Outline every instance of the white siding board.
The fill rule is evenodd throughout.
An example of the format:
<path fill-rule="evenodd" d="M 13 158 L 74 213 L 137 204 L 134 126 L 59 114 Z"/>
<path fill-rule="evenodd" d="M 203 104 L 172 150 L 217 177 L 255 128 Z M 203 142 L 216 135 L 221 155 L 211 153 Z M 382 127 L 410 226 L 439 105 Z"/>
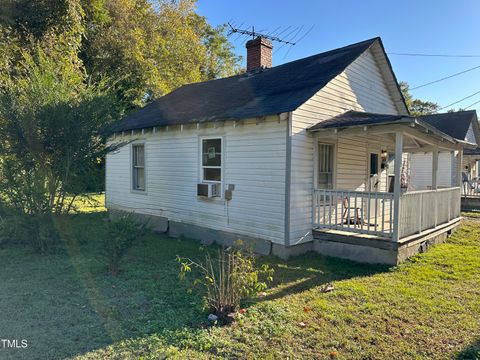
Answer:
<path fill-rule="evenodd" d="M 477 142 L 475 136 L 475 134 L 472 123 L 470 125 L 465 138 L 464 140 L 465 140 L 471 143 L 475 144 Z"/>
<path fill-rule="evenodd" d="M 130 145 L 126 145 L 116 152 L 107 155 L 106 200 L 108 207 L 130 210 L 142 213 L 167 217 L 172 220 L 269 240 L 278 243 L 284 244 L 285 192 L 286 121 L 278 122 L 277 116 L 257 125 L 252 121 L 241 124 L 234 128 L 232 122 L 227 122 L 224 126 L 216 128 L 209 126 L 204 128 L 186 127 L 181 131 L 177 128 L 172 128 L 167 131 L 157 129 L 156 134 L 149 133 L 143 136 L 146 152 L 146 195 L 130 191 Z M 224 139 L 224 184 L 235 184 L 233 199 L 227 204 L 221 200 L 202 200 L 197 198 L 196 189 L 200 174 L 199 136 L 221 135 Z"/>
<path fill-rule="evenodd" d="M 411 168 L 410 175 L 410 182 L 409 186 L 410 190 L 423 190 L 430 189 L 432 184 L 432 153 L 416 153 L 410 155 L 410 164 Z M 451 179 L 455 177 L 451 175 L 456 173 L 455 161 L 452 162 L 452 154 L 449 152 L 439 152 L 437 183 L 438 187 L 450 187 L 453 183 Z"/>

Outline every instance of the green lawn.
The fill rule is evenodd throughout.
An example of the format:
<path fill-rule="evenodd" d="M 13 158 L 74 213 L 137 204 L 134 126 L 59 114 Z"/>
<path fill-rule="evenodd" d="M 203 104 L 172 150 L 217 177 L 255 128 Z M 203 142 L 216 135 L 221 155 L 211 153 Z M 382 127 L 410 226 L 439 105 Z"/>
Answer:
<path fill-rule="evenodd" d="M 21 247 L 0 248 L 1 279 L 0 296 L 0 339 L 28 339 L 28 349 L 0 350 L 0 358 L 49 359 L 77 357 L 81 359 L 142 358 L 284 358 L 329 359 L 331 351 L 336 351 L 338 359 L 473 359 L 480 357 L 480 222 L 467 219 L 461 229 L 445 243 L 396 268 L 363 265 L 309 253 L 287 262 L 271 258 L 262 259 L 276 268 L 275 283 L 265 297 L 246 305 L 247 311 L 243 320 L 226 327 L 208 327 L 200 296 L 194 292 L 188 293 L 186 284 L 178 280 L 175 255 L 194 257 L 202 253 L 198 242 L 185 239 L 172 239 L 150 234 L 143 237 L 127 254 L 122 271 L 117 278 L 106 275 L 98 256 L 99 241 L 105 234 L 104 211 L 67 216 L 57 222 L 66 250 L 47 256 L 36 255 Z M 336 290 L 322 294 L 320 286 L 332 280 Z"/>

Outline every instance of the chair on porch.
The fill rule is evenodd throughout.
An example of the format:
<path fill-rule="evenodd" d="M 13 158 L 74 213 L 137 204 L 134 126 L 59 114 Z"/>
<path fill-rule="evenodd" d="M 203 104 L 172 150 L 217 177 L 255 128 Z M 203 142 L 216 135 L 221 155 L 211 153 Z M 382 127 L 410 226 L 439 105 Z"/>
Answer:
<path fill-rule="evenodd" d="M 357 207 L 353 207 L 352 208 L 351 203 L 349 207 L 349 200 L 347 196 L 344 196 L 342 202 L 343 200 L 343 213 L 342 217 L 343 221 L 344 224 L 355 225 L 353 226 L 359 225 L 360 227 L 363 225 L 363 221 L 361 215 L 360 217 L 361 208 Z M 353 212 L 353 216 L 351 216 L 352 210 Z"/>

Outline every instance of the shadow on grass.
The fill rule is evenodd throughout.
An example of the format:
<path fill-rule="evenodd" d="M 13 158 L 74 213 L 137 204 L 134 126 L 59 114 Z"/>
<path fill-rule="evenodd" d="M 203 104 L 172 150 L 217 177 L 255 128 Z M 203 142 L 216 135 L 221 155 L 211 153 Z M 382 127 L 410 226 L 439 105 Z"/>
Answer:
<path fill-rule="evenodd" d="M 12 358 L 63 358 L 87 353 L 129 339 L 149 339 L 154 345 L 183 347 L 209 340 L 200 338 L 206 336 L 202 329 L 208 326 L 200 294 L 190 291 L 187 283 L 178 280 L 179 265 L 176 260 L 177 255 L 193 258 L 203 257 L 199 242 L 192 240 L 170 238 L 149 233 L 132 247 L 123 260 L 120 274 L 116 277 L 108 276 L 100 256 L 101 240 L 107 235 L 105 227 L 105 212 L 78 214 L 59 218 L 57 223 L 64 250 L 54 254 L 41 256 L 29 253 L 27 249 L 11 248 L 0 250 L 0 261 L 3 267 L 1 276 L 0 303 L 3 309 L 19 309 L 4 315 L 0 324 L 0 333 L 8 338 L 28 339 L 30 347 L 12 352 Z M 361 276 L 367 276 L 389 269 L 385 267 L 360 264 L 310 253 L 294 258 L 287 262 L 271 257 L 261 258 L 275 268 L 274 283 L 263 301 L 276 299 L 334 281 Z"/>
<path fill-rule="evenodd" d="M 328 284 L 336 281 L 363 276 L 369 276 L 381 272 L 389 271 L 389 266 L 385 265 L 376 265 L 357 263 L 347 260 L 331 257 L 322 256 L 314 253 L 309 253 L 293 258 L 287 261 L 283 261 L 276 258 L 270 258 L 263 260 L 275 269 L 273 286 L 270 292 L 263 300 L 275 300 L 293 294 L 305 291 L 311 288 Z"/>
<path fill-rule="evenodd" d="M 479 360 L 480 358 L 480 339 L 478 339 L 475 341 L 463 350 L 457 355 L 455 359 L 462 360 Z"/>

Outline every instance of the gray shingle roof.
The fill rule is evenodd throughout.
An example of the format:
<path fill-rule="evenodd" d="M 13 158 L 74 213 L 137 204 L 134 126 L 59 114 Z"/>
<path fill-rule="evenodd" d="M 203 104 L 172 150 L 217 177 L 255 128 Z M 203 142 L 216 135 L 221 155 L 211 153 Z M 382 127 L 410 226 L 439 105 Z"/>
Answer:
<path fill-rule="evenodd" d="M 480 147 L 478 147 L 474 149 L 464 149 L 464 155 L 471 155 L 480 157 Z"/>
<path fill-rule="evenodd" d="M 468 111 L 462 111 L 429 115 L 421 116 L 418 118 L 435 127 L 441 131 L 457 139 L 462 140 L 466 140 L 467 134 L 470 127 L 473 121 L 478 121 L 475 109 Z"/>
<path fill-rule="evenodd" d="M 342 71 L 377 41 L 381 43 L 380 37 L 365 41 L 263 70 L 216 80 L 186 85 L 154 101 L 143 108 L 130 114 L 114 127 L 114 131 L 119 131 L 170 125 L 214 121 L 235 120 L 277 114 L 294 110 L 309 99 Z"/>
<path fill-rule="evenodd" d="M 313 132 L 326 129 L 345 128 L 355 126 L 380 125 L 385 124 L 397 124 L 401 123 L 406 124 L 416 124 L 430 131 L 436 135 L 445 139 L 451 142 L 457 142 L 464 139 L 457 139 L 451 135 L 446 133 L 440 129 L 421 119 L 410 116 L 402 115 L 384 114 L 355 111 L 351 110 L 326 120 L 323 120 L 308 128 L 307 131 Z"/>
<path fill-rule="evenodd" d="M 471 144 L 480 143 L 480 134 L 478 121 L 476 111 L 473 110 L 421 116 L 417 118 L 410 116 L 373 113 L 354 111 L 349 111 L 326 120 L 321 121 L 307 129 L 309 131 L 317 131 L 323 129 L 368 125 L 376 125 L 401 122 L 406 123 L 419 123 L 423 126 L 429 127 L 440 132 L 447 136 L 461 141 L 465 141 Z M 473 127 L 473 139 L 469 129 L 471 124 Z"/>

